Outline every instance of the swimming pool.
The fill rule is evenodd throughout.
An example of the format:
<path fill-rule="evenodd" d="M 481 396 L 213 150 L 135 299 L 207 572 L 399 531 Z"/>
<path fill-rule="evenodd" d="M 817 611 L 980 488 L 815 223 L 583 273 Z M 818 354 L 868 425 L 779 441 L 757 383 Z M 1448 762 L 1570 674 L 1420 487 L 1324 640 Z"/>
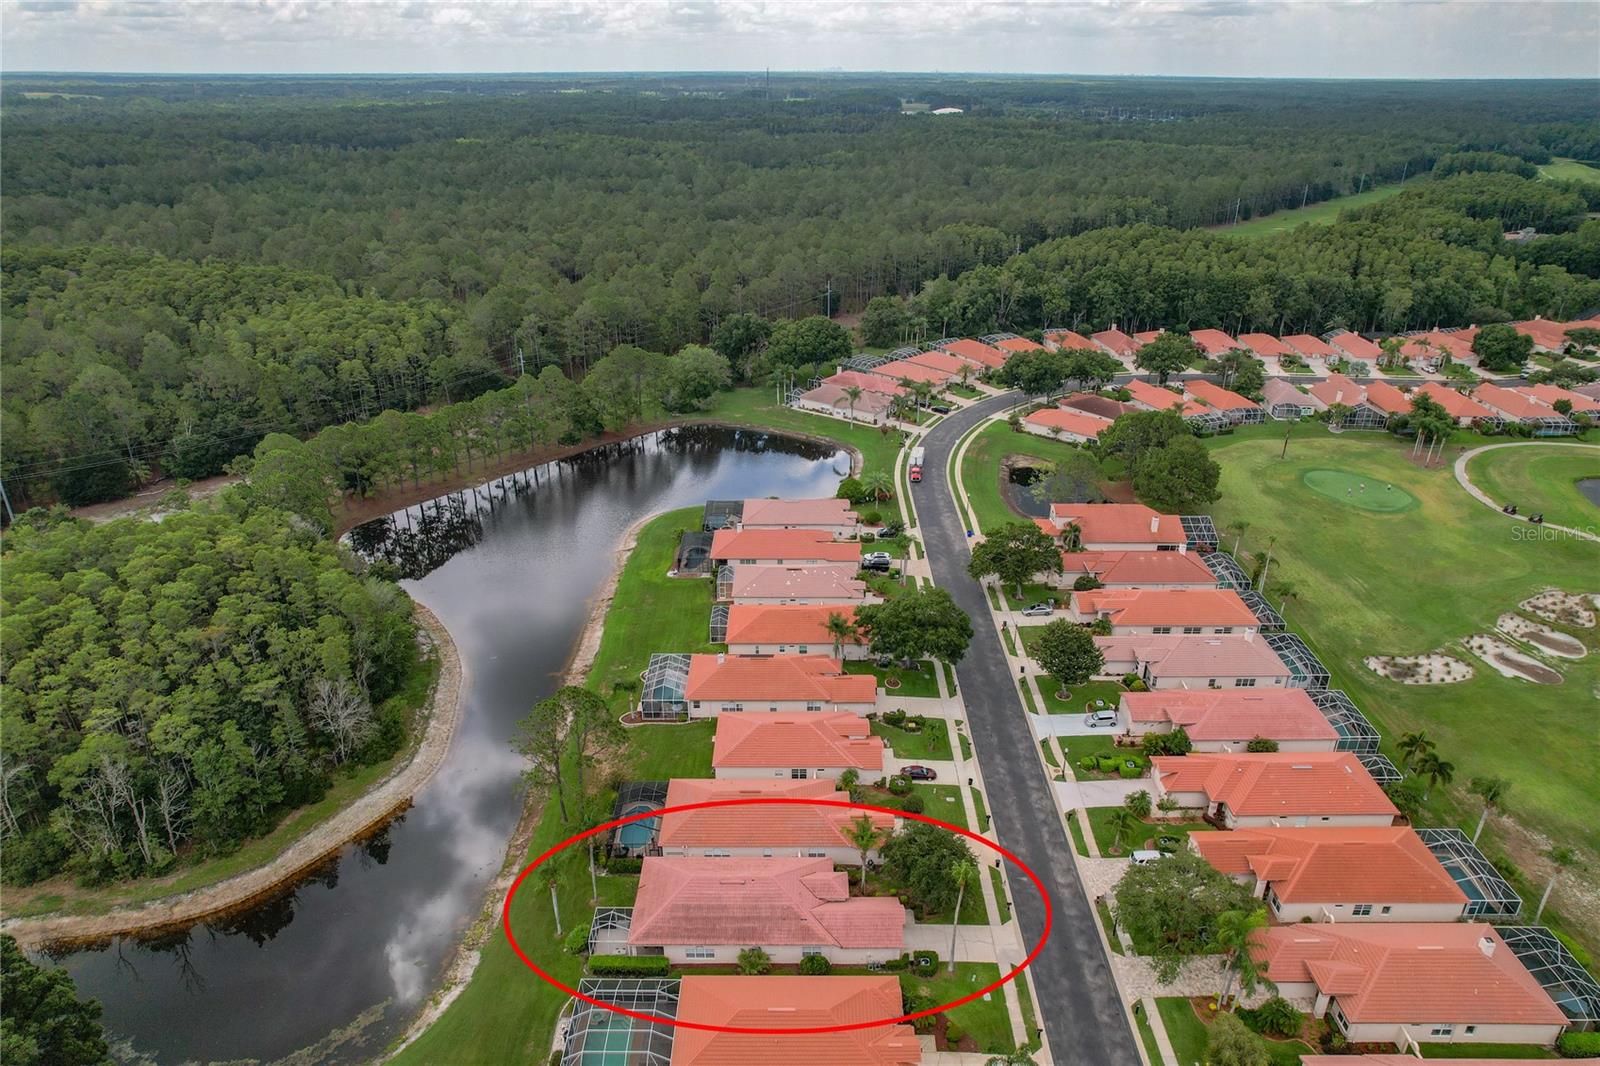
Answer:
<path fill-rule="evenodd" d="M 648 848 L 657 838 L 660 819 L 656 817 L 643 819 L 618 827 L 616 840 L 619 845 L 630 850 Z M 635 804 L 624 810 L 620 817 L 625 817 L 657 809 L 655 804 Z"/>

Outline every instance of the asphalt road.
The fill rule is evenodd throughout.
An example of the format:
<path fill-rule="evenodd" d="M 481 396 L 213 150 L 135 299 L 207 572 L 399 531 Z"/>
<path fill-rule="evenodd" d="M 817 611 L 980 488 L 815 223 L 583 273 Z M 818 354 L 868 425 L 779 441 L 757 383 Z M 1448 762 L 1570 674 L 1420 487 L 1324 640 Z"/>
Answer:
<path fill-rule="evenodd" d="M 993 828 L 1000 843 L 1030 866 L 1048 886 L 1053 909 L 1053 928 L 1047 945 L 1032 967 L 1037 1010 L 1045 1026 L 1055 1063 L 1088 1066 L 1137 1066 L 1141 1063 L 1088 900 L 1084 894 L 1065 827 L 1058 815 L 998 634 L 988 622 L 989 604 L 980 585 L 967 575 L 966 531 L 957 511 L 945 467 L 958 437 L 986 416 L 1017 401 L 1013 392 L 960 409 L 936 425 L 921 442 L 926 451 L 923 481 L 913 489 L 920 528 L 935 580 L 975 620 L 973 644 L 956 670 L 972 737 L 983 770 Z M 1044 925 L 1044 907 L 1027 881 L 1013 878 L 1013 901 L 1027 945 L 1037 944 Z"/>

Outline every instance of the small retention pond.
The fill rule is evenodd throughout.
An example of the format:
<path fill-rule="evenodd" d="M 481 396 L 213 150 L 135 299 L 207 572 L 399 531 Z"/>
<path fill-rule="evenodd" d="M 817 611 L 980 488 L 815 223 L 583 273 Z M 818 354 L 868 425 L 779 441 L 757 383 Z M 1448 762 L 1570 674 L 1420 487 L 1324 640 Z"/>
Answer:
<path fill-rule="evenodd" d="M 293 1055 L 295 1064 L 368 1061 L 399 1033 L 435 988 L 463 931 L 482 911 L 484 890 L 499 869 L 520 811 L 520 762 L 507 745 L 516 722 L 555 688 L 625 530 L 643 515 L 718 498 L 831 495 L 849 468 L 848 454 L 828 447 L 753 431 L 701 427 L 669 430 L 610 446 L 432 501 L 360 527 L 349 538 L 358 549 L 401 565 L 409 592 L 433 609 L 454 635 L 470 685 L 466 710 L 445 763 L 405 815 L 291 890 L 248 911 L 150 941 L 120 940 L 60 958 L 83 994 L 102 1001 L 105 1025 L 124 1062 L 195 1063 L 246 1060 L 268 1064 Z"/>
<path fill-rule="evenodd" d="M 1600 478 L 1586 478 L 1576 481 L 1577 490 L 1593 505 L 1600 508 Z"/>

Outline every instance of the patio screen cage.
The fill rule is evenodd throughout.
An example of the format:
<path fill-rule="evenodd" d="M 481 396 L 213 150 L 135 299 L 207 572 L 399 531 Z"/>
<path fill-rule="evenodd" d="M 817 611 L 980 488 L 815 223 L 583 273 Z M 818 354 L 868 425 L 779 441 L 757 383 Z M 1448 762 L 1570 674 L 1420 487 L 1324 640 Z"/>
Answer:
<path fill-rule="evenodd" d="M 1356 753 L 1362 755 L 1377 753 L 1380 741 L 1380 734 L 1349 697 L 1341 690 L 1324 690 L 1313 690 L 1308 695 L 1340 736 L 1335 750 Z"/>
<path fill-rule="evenodd" d="M 735 573 L 734 564 L 724 564 L 718 570 L 716 576 L 716 598 L 720 600 L 731 600 Z"/>
<path fill-rule="evenodd" d="M 714 534 L 706 531 L 689 531 L 681 534 L 675 567 L 678 574 L 690 574 L 709 575 L 714 565 L 711 554 Z"/>
<path fill-rule="evenodd" d="M 718 603 L 711 608 L 708 639 L 709 643 L 716 644 L 726 643 L 730 604 Z"/>
<path fill-rule="evenodd" d="M 1568 1018 L 1572 1027 L 1581 1030 L 1594 1030 L 1600 1023 L 1600 984 L 1557 937 L 1543 926 L 1513 926 L 1498 929 L 1502 938 L 1530 973 Z"/>
<path fill-rule="evenodd" d="M 1184 420 L 1190 427 L 1203 436 L 1215 435 L 1222 432 L 1231 426 L 1230 420 L 1222 413 L 1212 410 L 1198 412 L 1185 416 Z"/>
<path fill-rule="evenodd" d="M 603 907 L 596 910 L 589 932 L 586 950 L 592 955 L 623 955 L 634 954 L 628 943 L 628 936 L 631 926 L 633 907 Z"/>
<path fill-rule="evenodd" d="M 999 343 L 1000 341 L 1020 339 L 1017 334 L 1004 332 L 980 336 L 979 341 L 992 346 Z"/>
<path fill-rule="evenodd" d="M 894 360 L 884 356 L 876 356 L 863 354 L 852 357 L 842 364 L 844 368 L 864 372 L 869 372 Z"/>
<path fill-rule="evenodd" d="M 732 527 L 742 519 L 744 500 L 706 500 L 703 512 L 703 529 L 711 531 Z"/>
<path fill-rule="evenodd" d="M 688 712 L 685 694 L 690 658 L 687 654 L 652 654 L 644 675 L 640 707 L 642 717 L 648 720 L 671 720 Z"/>
<path fill-rule="evenodd" d="M 658 809 L 665 804 L 668 785 L 666 781 L 631 781 L 623 784 L 618 793 L 611 815 L 613 820 L 638 811 L 646 805 Z"/>
<path fill-rule="evenodd" d="M 1522 901 L 1519 895 L 1465 833 L 1456 828 L 1420 828 L 1415 830 L 1422 841 L 1468 897 L 1465 916 L 1510 919 L 1520 915 Z"/>
<path fill-rule="evenodd" d="M 1214 551 L 1219 543 L 1219 536 L 1211 516 L 1207 515 L 1181 515 L 1180 521 L 1189 549 L 1204 552 Z"/>
<path fill-rule="evenodd" d="M 1261 594 L 1249 589 L 1238 591 L 1239 596 L 1256 617 L 1259 627 L 1263 632 L 1282 630 L 1286 627 L 1282 616 Z"/>
<path fill-rule="evenodd" d="M 1251 583 L 1247 574 L 1230 553 L 1219 551 L 1201 553 L 1202 560 L 1217 578 L 1220 587 L 1242 592 L 1251 588 Z"/>
<path fill-rule="evenodd" d="M 1387 756 L 1376 752 L 1371 753 L 1358 753 L 1357 757 L 1372 778 L 1381 785 L 1386 785 L 1399 782 L 1403 777 L 1402 773 Z"/>
<path fill-rule="evenodd" d="M 1578 431 L 1576 423 L 1565 417 L 1557 415 L 1523 419 L 1523 424 L 1531 427 L 1533 437 L 1548 437 L 1572 435 Z"/>
<path fill-rule="evenodd" d="M 675 1019 L 679 1001 L 679 981 L 663 979 L 591 978 L 580 981 L 579 992 L 598 1000 L 659 1018 L 662 1022 L 646 1021 L 575 999 L 565 1033 L 562 1066 L 671 1066 L 674 1029 L 670 1022 Z"/>
<path fill-rule="evenodd" d="M 1275 632 L 1263 634 L 1267 643 L 1291 672 L 1291 686 L 1309 689 L 1325 689 L 1330 679 L 1328 670 L 1310 649 L 1299 635 L 1291 632 Z"/>

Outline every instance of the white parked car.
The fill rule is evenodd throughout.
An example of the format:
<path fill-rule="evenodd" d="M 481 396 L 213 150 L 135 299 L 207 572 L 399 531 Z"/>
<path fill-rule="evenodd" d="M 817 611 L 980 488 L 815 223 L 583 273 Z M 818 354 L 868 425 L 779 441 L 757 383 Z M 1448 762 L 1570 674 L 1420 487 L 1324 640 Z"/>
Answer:
<path fill-rule="evenodd" d="M 1022 610 L 1022 614 L 1027 617 L 1050 616 L 1054 611 L 1053 606 L 1047 603 L 1037 603 L 1029 606 Z"/>
<path fill-rule="evenodd" d="M 1084 718 L 1084 725 L 1091 727 L 1115 727 L 1118 722 L 1118 714 L 1116 710 L 1110 709 L 1102 709 L 1088 712 Z"/>
<path fill-rule="evenodd" d="M 1134 865 L 1152 865 L 1166 856 L 1161 851 L 1155 850 L 1136 850 L 1130 855 Z"/>

